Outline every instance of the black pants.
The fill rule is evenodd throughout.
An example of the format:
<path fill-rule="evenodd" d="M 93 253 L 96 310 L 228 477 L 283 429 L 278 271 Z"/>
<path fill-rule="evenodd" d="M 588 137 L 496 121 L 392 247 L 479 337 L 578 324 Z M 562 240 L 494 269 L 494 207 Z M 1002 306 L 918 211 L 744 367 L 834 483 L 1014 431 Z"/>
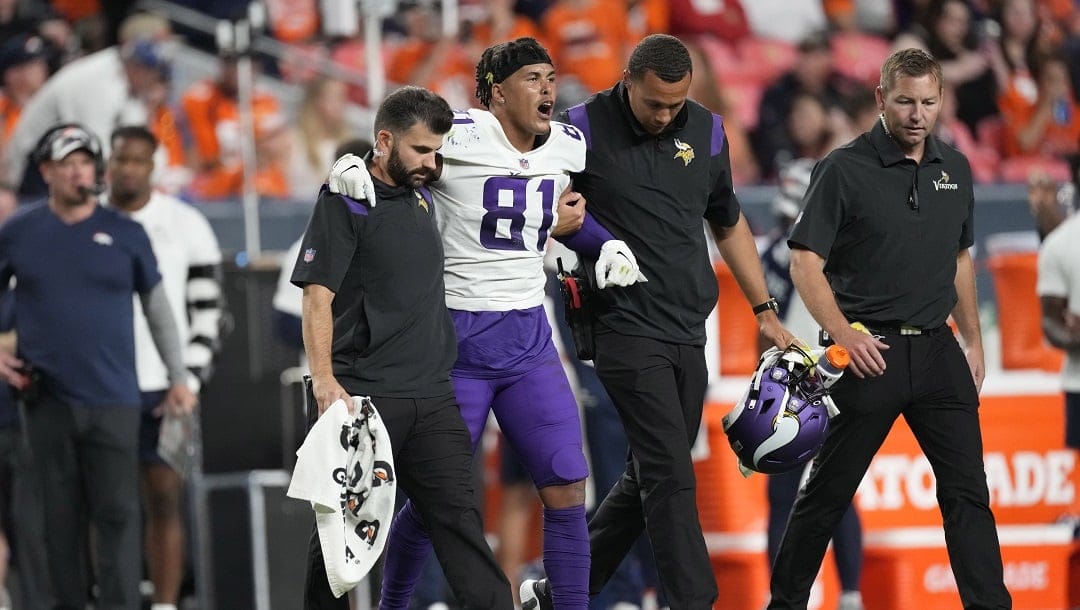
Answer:
<path fill-rule="evenodd" d="M 95 529 L 95 570 L 101 593 L 95 607 L 101 610 L 137 610 L 142 603 L 138 588 L 141 571 L 141 531 L 139 506 L 137 445 L 140 416 L 140 407 L 92 408 L 70 406 L 45 393 L 38 403 L 27 409 L 27 426 L 37 474 L 40 475 L 45 525 L 44 537 L 49 573 L 57 602 L 56 608 L 82 610 L 87 604 L 89 571 L 86 548 L 89 526 Z"/>
<path fill-rule="evenodd" d="M 863 562 L 862 528 L 859 516 L 854 504 L 849 504 L 832 537 L 834 557 L 842 591 L 861 591 L 860 586 Z M 767 549 L 770 569 L 778 553 L 781 541 L 804 474 L 802 467 L 786 472 L 768 475 L 767 494 L 769 505 L 769 517 L 767 531 Z"/>
<path fill-rule="evenodd" d="M 596 369 L 622 420 L 630 450 L 626 471 L 603 500 L 589 524 L 591 553 L 590 594 L 598 594 L 644 529 L 652 545 L 662 587 L 673 610 L 702 610 L 711 608 L 718 595 L 713 570 L 701 530 L 696 501 L 696 482 L 690 451 L 699 429 L 707 383 L 707 370 L 702 348 L 607 332 L 597 333 Z"/>
<path fill-rule="evenodd" d="M 942 513 L 947 550 L 964 609 L 996 610 L 1012 608 L 1011 599 L 1004 585 L 1000 550 L 985 476 L 977 394 L 966 359 L 953 335 L 946 329 L 926 335 L 916 336 L 887 335 L 884 340 L 891 348 L 882 352 L 887 365 L 884 376 L 860 379 L 848 373 L 832 389 L 841 414 L 833 420 L 822 449 L 813 466 L 809 480 L 797 500 L 773 568 L 769 609 L 806 609 L 811 585 L 822 561 L 829 538 L 844 513 L 870 463 L 898 417 L 903 415 L 933 469 L 937 482 L 937 499 Z"/>
<path fill-rule="evenodd" d="M 436 398 L 411 399 L 371 397 L 391 437 L 398 483 L 415 504 L 426 524 L 435 552 L 453 592 L 461 607 L 471 610 L 508 610 L 513 608 L 509 582 L 501 571 L 484 537 L 479 498 L 475 491 L 472 474 L 472 444 L 454 396 L 450 395 Z M 310 547 L 304 606 L 306 610 L 348 609 L 347 596 L 336 600 L 331 593 L 317 535 L 313 535 Z"/>
<path fill-rule="evenodd" d="M 17 608 L 51 608 L 55 603 L 51 596 L 44 544 L 44 521 L 40 479 L 36 472 L 32 455 L 21 424 L 0 431 L 0 508 L 4 530 L 11 548 L 17 583 L 20 596 L 14 601 Z"/>

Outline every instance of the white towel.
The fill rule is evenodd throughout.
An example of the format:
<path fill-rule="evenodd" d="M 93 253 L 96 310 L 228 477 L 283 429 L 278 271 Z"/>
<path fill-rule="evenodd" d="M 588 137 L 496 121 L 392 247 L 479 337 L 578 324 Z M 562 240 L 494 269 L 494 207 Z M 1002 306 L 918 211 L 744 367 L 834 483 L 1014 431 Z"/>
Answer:
<path fill-rule="evenodd" d="M 317 420 L 297 453 L 298 458 L 287 495 L 293 498 L 310 501 L 314 511 L 329 583 L 334 596 L 339 598 L 363 579 L 381 554 L 387 538 L 395 504 L 395 477 L 390 438 L 371 400 L 367 397 L 352 397 L 355 415 L 350 415 L 344 401 L 339 399 Z"/>

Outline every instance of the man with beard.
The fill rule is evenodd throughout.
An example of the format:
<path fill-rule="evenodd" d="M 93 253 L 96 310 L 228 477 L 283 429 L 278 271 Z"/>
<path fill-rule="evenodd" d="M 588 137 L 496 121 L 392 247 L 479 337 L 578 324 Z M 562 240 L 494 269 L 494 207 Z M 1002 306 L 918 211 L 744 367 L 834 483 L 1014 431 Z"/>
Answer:
<path fill-rule="evenodd" d="M 543 261 L 549 235 L 564 236 L 566 245 L 596 262 L 597 287 L 630 285 L 641 278 L 631 250 L 583 213 L 584 199 L 570 189 L 570 173 L 585 167 L 585 139 L 576 127 L 551 121 L 556 96 L 555 69 L 546 50 L 533 38 L 521 38 L 486 48 L 476 68 L 477 97 L 488 110 L 474 109 L 457 113 L 441 154 L 442 164 L 432 186 L 446 257 L 446 301 L 457 329 L 458 355 L 452 374 L 455 393 L 476 447 L 490 412 L 494 412 L 503 434 L 531 475 L 543 503 L 543 557 L 556 608 L 582 610 L 588 607 L 589 546 L 584 503 L 587 474 L 578 407 L 557 352 L 542 304 L 546 280 Z M 383 610 L 405 608 L 431 545 L 422 516 L 411 501 L 400 511 L 393 524 L 380 605 Z M 361 183 L 361 171 L 350 172 L 346 157 L 336 163 L 331 182 Z"/>
<path fill-rule="evenodd" d="M 151 180 L 158 141 L 148 129 L 139 125 L 115 129 L 110 139 L 112 152 L 108 162 L 109 190 L 107 204 L 141 224 L 149 236 L 167 298 L 178 327 L 185 363 L 197 388 L 207 380 L 218 343 L 222 312 L 221 285 L 221 254 L 217 240 L 206 217 L 193 207 L 175 198 L 153 190 Z M 153 345 L 146 319 L 136 303 L 135 330 L 137 370 L 142 402 L 139 449 L 146 520 L 144 543 L 149 576 L 154 585 L 152 610 L 176 610 L 183 571 L 184 546 L 181 477 L 157 452 L 160 428 L 166 412 L 176 416 L 194 416 L 190 406 L 167 400 L 168 381 L 164 364 Z"/>
<path fill-rule="evenodd" d="M 479 500 L 472 483 L 472 444 L 454 396 L 449 373 L 456 356 L 455 330 L 445 303 L 443 249 L 434 220 L 443 213 L 424 186 L 436 172 L 436 153 L 453 123 L 453 114 L 446 102 L 428 90 L 405 86 L 385 98 L 375 115 L 375 149 L 368 159 L 366 170 L 374 179 L 372 192 L 365 203 L 322 189 L 303 239 L 291 281 L 304 289 L 302 322 L 305 348 L 311 371 L 310 399 L 321 416 L 336 400 L 364 394 L 371 398 L 389 433 L 398 479 L 430 532 L 435 551 L 457 600 L 465 608 L 512 608 L 509 586 L 484 538 Z M 348 599 L 332 597 L 317 532 L 311 542 L 304 608 L 348 608 Z"/>
<path fill-rule="evenodd" d="M 97 204 L 96 195 L 103 165 L 99 140 L 78 124 L 58 125 L 44 135 L 35 155 L 50 193 L 46 201 L 23 207 L 0 228 L 0 288 L 15 278 L 17 358 L 0 351 L 0 376 L 22 393 L 27 413 L 26 424 L 44 507 L 46 555 L 57 607 L 86 608 L 90 573 L 85 545 L 91 525 L 95 534 L 94 572 L 100 591 L 97 608 L 136 610 L 140 605 L 138 585 L 140 575 L 137 438 L 140 415 L 140 399 L 135 360 L 133 293 L 138 293 L 155 344 L 165 364 L 169 388 L 163 403 L 169 409 L 190 410 L 196 400 L 188 387 L 177 331 L 147 234 L 139 224 Z"/>

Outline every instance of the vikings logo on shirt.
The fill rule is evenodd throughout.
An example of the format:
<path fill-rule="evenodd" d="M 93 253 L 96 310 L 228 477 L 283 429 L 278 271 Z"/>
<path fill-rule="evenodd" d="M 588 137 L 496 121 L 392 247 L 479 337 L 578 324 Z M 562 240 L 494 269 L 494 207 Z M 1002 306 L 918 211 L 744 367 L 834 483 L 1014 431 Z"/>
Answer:
<path fill-rule="evenodd" d="M 959 186 L 955 183 L 951 183 L 949 174 L 942 169 L 941 176 L 938 180 L 934 180 L 933 183 L 936 191 L 944 189 L 947 190 L 957 190 Z"/>
<path fill-rule="evenodd" d="M 417 200 L 418 206 L 422 208 L 426 212 L 430 213 L 429 207 L 427 202 L 418 190 L 415 194 Z"/>
<path fill-rule="evenodd" d="M 674 140 L 675 147 L 678 149 L 673 158 L 676 159 L 680 159 L 684 162 L 684 166 L 688 166 L 695 158 L 695 154 L 692 146 L 683 142 L 676 138 Z"/>

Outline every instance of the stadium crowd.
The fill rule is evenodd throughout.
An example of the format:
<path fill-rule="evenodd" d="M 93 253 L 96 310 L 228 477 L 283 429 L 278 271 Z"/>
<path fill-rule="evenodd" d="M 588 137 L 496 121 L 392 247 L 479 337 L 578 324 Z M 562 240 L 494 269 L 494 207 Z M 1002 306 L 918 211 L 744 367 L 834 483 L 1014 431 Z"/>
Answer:
<path fill-rule="evenodd" d="M 633 47 L 649 34 L 673 34 L 686 44 L 694 64 L 689 96 L 723 118 L 734 187 L 778 184 L 785 168 L 800 160 L 817 160 L 871 128 L 879 119 L 874 93 L 883 61 L 895 50 L 913 47 L 929 51 L 942 65 L 945 87 L 935 135 L 967 156 L 975 183 L 1026 183 L 1043 190 L 1075 181 L 1080 161 L 1080 8 L 1072 0 L 726 0 L 709 4 L 687 0 L 456 0 L 455 24 L 446 24 L 440 0 L 386 0 L 381 27 L 382 66 L 367 65 L 359 3 L 351 0 L 266 0 L 268 20 L 265 33 L 287 49 L 282 55 L 253 54 L 258 85 L 250 99 L 255 168 L 245 168 L 238 53 L 217 47 L 212 35 L 169 20 L 167 12 L 149 12 L 133 0 L 0 0 L 0 195 L 27 205 L 50 194 L 38 168 L 42 150 L 42 137 L 59 124 L 79 123 L 99 139 L 101 163 L 109 162 L 116 130 L 137 125 L 148 132 L 134 134 L 152 150 L 154 189 L 198 207 L 241 198 L 247 176 L 266 206 L 281 201 L 314 204 L 340 146 L 363 134 L 349 111 L 369 111 L 382 101 L 371 98 L 361 80 L 334 76 L 382 70 L 391 90 L 409 84 L 431 89 L 456 109 L 481 106 L 475 95 L 476 64 L 485 48 L 528 35 L 547 48 L 558 71 L 560 112 L 619 82 Z M 221 20 L 246 16 L 247 1 L 174 0 L 174 4 Z M 207 79 L 176 70 L 176 57 L 189 48 L 207 56 Z M 15 421 L 10 402 L 0 401 L 0 420 Z M 172 579 L 165 604 L 175 604 L 179 583 Z M 8 553 L 0 537 L 0 585 Z M 12 607 L 0 591 L 0 610 Z M 216 252 L 204 266 L 221 262 Z"/>

